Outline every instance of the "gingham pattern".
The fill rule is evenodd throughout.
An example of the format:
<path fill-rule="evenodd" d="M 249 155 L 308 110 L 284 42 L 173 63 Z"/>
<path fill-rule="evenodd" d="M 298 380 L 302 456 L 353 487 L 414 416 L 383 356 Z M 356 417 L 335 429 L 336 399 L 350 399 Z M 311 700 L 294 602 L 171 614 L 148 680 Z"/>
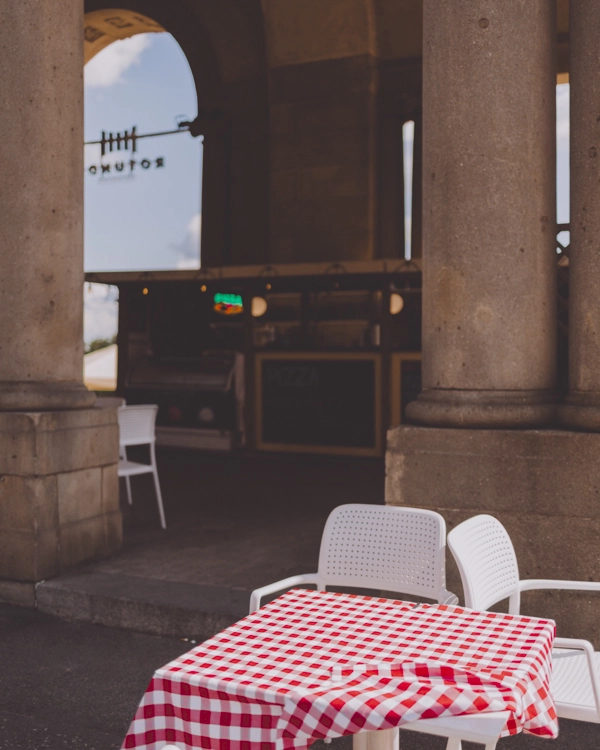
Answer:
<path fill-rule="evenodd" d="M 554 622 L 440 605 L 423 605 L 336 593 L 295 590 L 287 593 L 156 672 L 137 712 L 122 747 L 160 750 L 169 741 L 184 750 L 255 750 L 249 746 L 257 743 L 261 750 L 282 750 L 309 745 L 314 739 L 394 726 L 420 718 L 485 710 L 511 710 L 511 717 L 503 734 L 514 734 L 522 729 L 536 735 L 554 737 L 557 733 L 556 713 L 549 690 Z"/>

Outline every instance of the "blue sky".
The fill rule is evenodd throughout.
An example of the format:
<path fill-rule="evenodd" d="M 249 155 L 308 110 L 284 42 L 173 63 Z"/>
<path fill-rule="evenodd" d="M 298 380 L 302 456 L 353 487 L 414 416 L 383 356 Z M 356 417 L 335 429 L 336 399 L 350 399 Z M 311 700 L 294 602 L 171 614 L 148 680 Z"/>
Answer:
<path fill-rule="evenodd" d="M 112 165 L 111 180 L 89 173 L 88 166 L 100 164 L 100 146 L 85 146 L 85 271 L 196 268 L 200 265 L 201 187 L 202 143 L 188 134 L 141 140 L 135 158 L 139 161 L 146 157 L 154 164 L 148 171 L 135 166 L 134 178 L 124 177 L 131 154 L 127 152 L 108 154 L 103 161 Z M 139 35 L 113 44 L 97 55 L 85 66 L 85 141 L 98 140 L 102 131 L 122 132 L 136 124 L 138 134 L 175 129 L 178 115 L 192 120 L 197 114 L 197 102 L 193 79 L 186 58 L 171 35 L 162 33 Z M 99 338 L 111 338 L 117 331 L 118 293 L 116 289 L 94 284 L 84 288 L 84 339 L 86 343 Z M 126 169 L 120 175 L 114 174 L 114 162 L 126 161 Z M 156 157 L 163 157 L 165 166 L 161 170 L 154 166 Z"/>
<path fill-rule="evenodd" d="M 570 214 L 569 203 L 569 89 L 569 84 L 562 84 L 557 87 L 557 223 L 568 223 Z"/>
<path fill-rule="evenodd" d="M 145 270 L 199 267 L 202 140 L 184 133 L 139 141 L 136 157 L 124 151 L 106 155 L 103 162 L 112 164 L 111 175 L 85 174 L 85 271 L 112 270 Z M 171 35 L 162 33 L 138 35 L 109 46 L 89 62 L 85 69 L 85 141 L 98 140 L 102 131 L 122 132 L 136 125 L 138 134 L 175 129 L 177 116 L 193 119 L 197 113 L 197 103 L 193 79 L 185 56 Z M 86 167 L 100 164 L 100 146 L 87 146 L 84 151 Z M 130 174 L 128 161 L 135 157 L 138 162 L 147 157 L 152 167 L 144 171 L 138 164 Z M 115 175 L 114 163 L 125 161 L 125 171 Z M 156 157 L 164 157 L 164 168 L 156 168 Z"/>

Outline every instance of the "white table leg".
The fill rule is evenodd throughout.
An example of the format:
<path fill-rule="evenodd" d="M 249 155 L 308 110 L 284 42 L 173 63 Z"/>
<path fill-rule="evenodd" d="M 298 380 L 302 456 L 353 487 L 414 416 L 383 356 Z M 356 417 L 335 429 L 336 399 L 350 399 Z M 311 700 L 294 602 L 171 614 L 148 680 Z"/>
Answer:
<path fill-rule="evenodd" d="M 353 735 L 353 750 L 399 750 L 399 731 L 396 727 L 391 729 L 358 733 Z"/>
<path fill-rule="evenodd" d="M 456 737 L 449 737 L 447 743 L 446 750 L 462 750 L 462 743 L 460 739 Z"/>
<path fill-rule="evenodd" d="M 368 750 L 368 742 L 369 732 L 363 732 L 353 735 L 353 750 Z"/>

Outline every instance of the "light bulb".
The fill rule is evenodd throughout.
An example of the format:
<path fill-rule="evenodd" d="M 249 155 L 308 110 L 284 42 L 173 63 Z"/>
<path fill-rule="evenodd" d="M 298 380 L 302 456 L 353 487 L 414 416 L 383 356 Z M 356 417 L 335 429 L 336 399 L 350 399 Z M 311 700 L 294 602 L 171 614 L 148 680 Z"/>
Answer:
<path fill-rule="evenodd" d="M 401 295 L 396 293 L 392 293 L 390 297 L 390 312 L 393 316 L 401 312 L 404 306 L 404 300 Z"/>
<path fill-rule="evenodd" d="M 265 314 L 268 306 L 266 300 L 262 297 L 253 297 L 251 304 L 251 315 L 254 317 L 260 317 Z"/>

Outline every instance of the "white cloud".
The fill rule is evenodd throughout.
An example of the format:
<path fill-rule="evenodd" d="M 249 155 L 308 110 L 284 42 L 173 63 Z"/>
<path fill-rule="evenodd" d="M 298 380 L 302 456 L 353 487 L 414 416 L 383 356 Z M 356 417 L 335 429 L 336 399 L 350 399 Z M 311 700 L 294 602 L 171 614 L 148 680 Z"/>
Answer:
<path fill-rule="evenodd" d="M 200 266 L 200 247 L 201 225 L 201 214 L 197 213 L 191 218 L 186 228 L 186 236 L 180 243 L 171 243 L 170 249 L 175 252 L 178 257 L 176 268 L 180 270 L 193 269 L 198 269 Z"/>
<path fill-rule="evenodd" d="M 100 52 L 87 63 L 84 69 L 84 79 L 86 87 L 108 87 L 123 81 L 122 75 L 132 66 L 139 64 L 143 52 L 150 47 L 153 34 L 139 34 L 129 38 L 116 41 Z"/>
<path fill-rule="evenodd" d="M 110 339 L 117 334 L 118 327 L 118 288 L 96 283 L 84 285 L 84 340 L 87 344 L 96 339 Z"/>
<path fill-rule="evenodd" d="M 187 229 L 189 234 L 193 237 L 199 242 L 200 238 L 201 228 L 201 214 L 198 213 L 192 217 L 188 224 Z"/>
<path fill-rule="evenodd" d="M 199 267 L 199 263 L 197 258 L 180 258 L 177 262 L 176 266 L 176 270 L 197 270 Z"/>

